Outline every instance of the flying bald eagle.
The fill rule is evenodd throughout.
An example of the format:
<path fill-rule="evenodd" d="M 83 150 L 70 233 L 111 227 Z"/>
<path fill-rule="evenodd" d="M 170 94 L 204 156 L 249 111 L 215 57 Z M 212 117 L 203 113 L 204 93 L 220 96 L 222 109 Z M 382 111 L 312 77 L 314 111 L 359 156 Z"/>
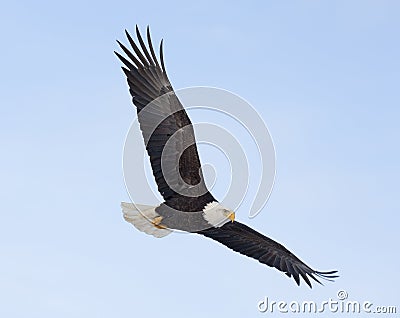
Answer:
<path fill-rule="evenodd" d="M 115 53 L 124 65 L 122 69 L 126 76 L 133 103 L 136 107 L 140 126 L 158 190 L 165 201 L 156 207 L 125 203 L 121 204 L 125 220 L 131 223 L 139 230 L 156 237 L 162 237 L 169 234 L 174 229 L 200 234 L 217 241 L 231 249 L 285 273 L 289 277 L 293 277 L 296 283 L 300 286 L 300 275 L 312 289 L 309 277 L 319 283 L 318 278 L 332 280 L 337 277 L 337 271 L 317 271 L 308 266 L 282 245 L 235 220 L 235 213 L 229 209 L 222 206 L 207 189 L 203 177 L 193 129 L 190 119 L 176 95 L 167 76 L 163 55 L 163 40 L 160 44 L 160 61 L 155 54 L 150 35 L 149 26 L 147 30 L 148 49 L 136 25 L 136 33 L 139 47 L 126 30 L 125 33 L 134 53 L 121 43 L 117 41 L 127 58 L 116 52 Z"/>

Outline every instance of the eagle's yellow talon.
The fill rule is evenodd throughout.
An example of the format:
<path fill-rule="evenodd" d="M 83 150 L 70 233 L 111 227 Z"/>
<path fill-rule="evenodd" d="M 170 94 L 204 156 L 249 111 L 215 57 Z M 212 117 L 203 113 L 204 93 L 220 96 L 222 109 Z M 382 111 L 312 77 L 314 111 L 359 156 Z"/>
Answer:
<path fill-rule="evenodd" d="M 165 229 L 166 227 L 162 225 L 160 225 L 163 218 L 162 216 L 158 216 L 156 217 L 152 220 L 152 224 L 157 228 L 161 229 Z"/>

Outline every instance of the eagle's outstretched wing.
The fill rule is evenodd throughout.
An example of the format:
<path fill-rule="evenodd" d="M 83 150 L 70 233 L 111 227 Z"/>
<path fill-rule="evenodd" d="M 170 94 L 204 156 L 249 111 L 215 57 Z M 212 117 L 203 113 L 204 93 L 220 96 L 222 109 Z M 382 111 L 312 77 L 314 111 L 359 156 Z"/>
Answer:
<path fill-rule="evenodd" d="M 138 117 L 146 148 L 149 155 L 153 173 L 160 193 L 164 198 L 166 204 L 172 208 L 185 212 L 197 211 L 197 208 L 215 200 L 206 187 L 202 173 L 200 161 L 195 142 L 194 132 L 190 119 L 176 95 L 166 74 L 163 55 L 163 42 L 160 43 L 160 60 L 159 62 L 153 48 L 149 27 L 147 33 L 148 50 L 136 25 L 136 33 L 140 48 L 126 30 L 126 35 L 134 53 L 133 53 L 121 43 L 117 41 L 127 58 L 116 52 L 115 53 L 124 64 L 123 70 L 126 76 L 133 102 L 137 109 Z"/>
<path fill-rule="evenodd" d="M 283 272 L 291 278 L 292 275 L 298 286 L 300 283 L 300 275 L 308 285 L 312 288 L 309 277 L 319 283 L 318 277 L 328 280 L 331 280 L 337 277 L 337 271 L 320 272 L 311 268 L 288 250 L 282 245 L 254 230 L 244 224 L 235 221 L 227 223 L 221 227 L 214 227 L 198 232 L 198 233 L 217 241 L 231 249 L 242 254 L 255 259 L 262 263 L 275 268 Z"/>

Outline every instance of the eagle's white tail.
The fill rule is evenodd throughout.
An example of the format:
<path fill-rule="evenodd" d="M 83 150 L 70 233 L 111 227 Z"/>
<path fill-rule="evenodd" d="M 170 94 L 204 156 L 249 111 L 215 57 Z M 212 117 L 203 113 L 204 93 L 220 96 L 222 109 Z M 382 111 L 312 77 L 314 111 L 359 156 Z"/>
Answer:
<path fill-rule="evenodd" d="M 159 216 L 156 212 L 154 206 L 142 205 L 135 204 L 123 202 L 122 201 L 121 206 L 123 213 L 124 219 L 128 222 L 132 224 L 140 231 L 158 238 L 164 237 L 172 232 L 170 229 L 162 228 L 152 223 L 152 220 Z"/>

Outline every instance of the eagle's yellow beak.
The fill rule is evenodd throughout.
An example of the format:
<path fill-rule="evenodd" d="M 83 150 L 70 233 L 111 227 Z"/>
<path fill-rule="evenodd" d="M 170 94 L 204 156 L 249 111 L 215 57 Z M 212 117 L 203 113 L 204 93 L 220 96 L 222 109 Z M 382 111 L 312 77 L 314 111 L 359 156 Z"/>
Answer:
<path fill-rule="evenodd" d="M 232 222 L 234 222 L 235 218 L 235 212 L 231 212 L 233 213 L 230 213 L 228 217 L 231 221 Z"/>

